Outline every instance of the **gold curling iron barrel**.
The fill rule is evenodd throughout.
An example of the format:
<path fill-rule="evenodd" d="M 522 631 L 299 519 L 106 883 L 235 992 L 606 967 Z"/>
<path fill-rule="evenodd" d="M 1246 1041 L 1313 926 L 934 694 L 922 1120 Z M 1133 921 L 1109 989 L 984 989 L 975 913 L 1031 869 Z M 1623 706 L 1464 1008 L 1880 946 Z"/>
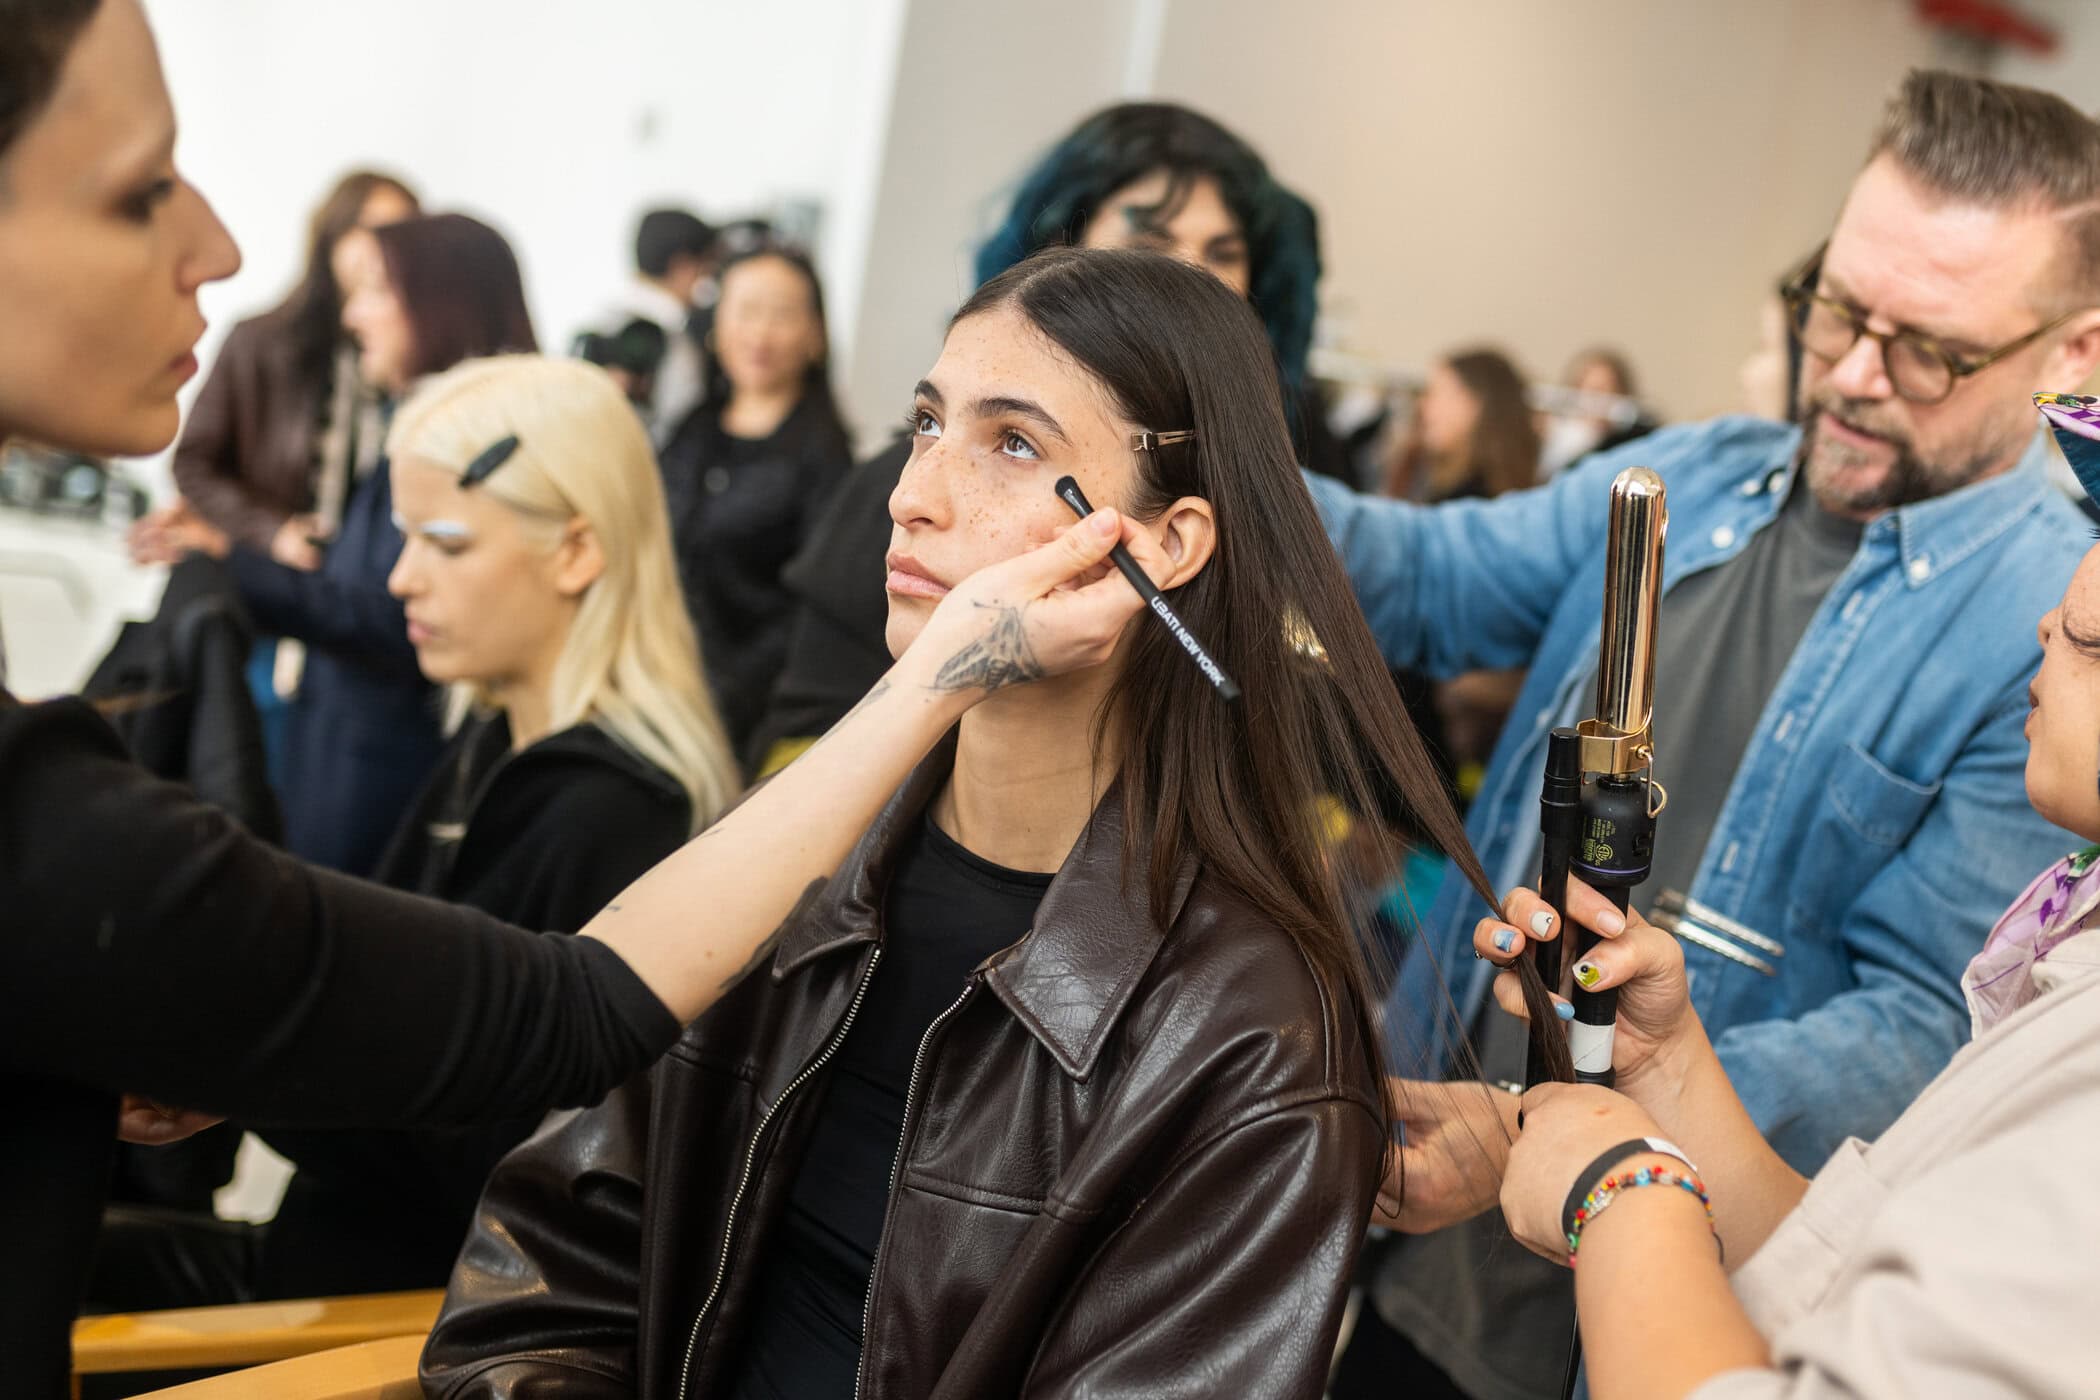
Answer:
<path fill-rule="evenodd" d="M 1596 714 L 1551 736 L 1541 818 L 1545 857 L 1541 893 L 1560 915 L 1563 929 L 1572 929 L 1577 963 L 1597 944 L 1597 936 L 1566 918 L 1566 878 L 1571 873 L 1603 893 L 1620 911 L 1629 908 L 1631 891 L 1650 875 L 1656 819 L 1667 797 L 1653 778 L 1652 708 L 1657 617 L 1668 516 L 1663 481 L 1649 468 L 1631 467 L 1618 474 L 1611 487 Z M 1617 990 L 1589 991 L 1576 976 L 1563 980 L 1556 956 L 1541 963 L 1549 987 L 1566 991 L 1576 1011 L 1568 1033 L 1578 1082 L 1610 1085 Z"/>

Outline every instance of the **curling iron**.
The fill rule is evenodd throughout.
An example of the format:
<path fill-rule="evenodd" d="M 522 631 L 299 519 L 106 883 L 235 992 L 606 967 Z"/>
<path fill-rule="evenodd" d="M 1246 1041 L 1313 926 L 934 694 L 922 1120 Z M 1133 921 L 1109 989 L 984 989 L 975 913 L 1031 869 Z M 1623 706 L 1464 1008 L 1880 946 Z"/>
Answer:
<path fill-rule="evenodd" d="M 1617 991 L 1585 988 L 1572 971 L 1598 942 L 1598 936 L 1567 918 L 1569 876 L 1580 877 L 1625 912 L 1633 889 L 1650 875 L 1656 820 L 1668 798 L 1653 776 L 1652 707 L 1656 626 L 1667 516 L 1664 485 L 1652 470 L 1634 466 L 1619 473 L 1611 486 L 1596 713 L 1573 727 L 1556 728 L 1550 736 L 1541 799 L 1542 852 L 1540 892 L 1567 933 L 1562 940 L 1533 944 L 1531 954 L 1547 987 L 1568 997 L 1576 1013 L 1567 1030 L 1577 1082 L 1610 1086 Z M 1535 1050 L 1527 1067 L 1527 1086 L 1548 1078 Z M 1561 951 L 1569 936 L 1574 943 L 1572 960 Z"/>

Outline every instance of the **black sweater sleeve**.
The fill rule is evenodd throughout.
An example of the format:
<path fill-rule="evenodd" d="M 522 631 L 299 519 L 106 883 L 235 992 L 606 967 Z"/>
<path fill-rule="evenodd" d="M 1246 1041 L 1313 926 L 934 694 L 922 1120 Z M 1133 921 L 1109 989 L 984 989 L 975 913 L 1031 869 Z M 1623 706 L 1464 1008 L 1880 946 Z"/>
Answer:
<path fill-rule="evenodd" d="M 79 700 L 22 707 L 0 693 L 0 1072 L 45 1076 L 240 1117 L 318 1125 L 438 1125 L 477 1122 L 594 1101 L 647 1064 L 676 1038 L 676 1019 L 611 950 L 590 938 L 524 934 L 477 912 L 394 892 L 302 864 L 254 839 L 229 819 L 130 764 L 110 728 Z"/>

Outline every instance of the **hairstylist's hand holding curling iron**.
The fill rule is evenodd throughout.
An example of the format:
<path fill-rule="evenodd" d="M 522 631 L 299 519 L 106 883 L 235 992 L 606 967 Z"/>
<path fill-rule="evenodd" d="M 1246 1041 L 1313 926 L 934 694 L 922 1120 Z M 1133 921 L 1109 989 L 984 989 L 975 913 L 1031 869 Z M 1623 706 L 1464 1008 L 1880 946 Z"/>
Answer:
<path fill-rule="evenodd" d="M 1642 1078 L 1676 1057 L 1684 1037 L 1698 1026 L 1690 1005 L 1681 951 L 1673 937 L 1649 924 L 1636 910 L 1622 914 L 1597 891 L 1571 875 L 1568 884 L 1569 915 L 1601 939 L 1574 968 L 1576 983 L 1590 990 L 1619 989 L 1613 1060 L 1619 1090 L 1640 1099 Z M 1508 922 L 1488 917 L 1477 922 L 1473 942 L 1477 954 L 1506 969 L 1527 951 L 1530 942 L 1553 942 L 1564 932 L 1549 906 L 1535 891 L 1519 887 L 1505 901 Z M 1494 981 L 1497 1003 L 1520 1018 L 1527 1015 L 1516 973 L 1503 971 Z"/>
<path fill-rule="evenodd" d="M 613 947 L 681 1020 L 691 1020 L 769 955 L 773 935 L 799 900 L 827 879 L 913 767 L 969 709 L 997 689 L 1102 663 L 1141 606 L 1141 598 L 1119 574 L 1099 568 L 1119 541 L 1148 569 L 1166 574 L 1171 566 L 1151 537 L 1115 510 L 1100 510 L 1041 547 L 979 571 L 954 587 L 884 679 L 814 747 L 711 827 L 623 892 L 580 931 Z M 807 819 L 817 809 L 828 815 L 822 823 Z"/>
<path fill-rule="evenodd" d="M 1595 987 L 1620 989 L 1614 1056 L 1618 1087 L 1543 1085 L 1525 1094 L 1523 1130 L 1511 1152 L 1502 1187 L 1502 1207 L 1519 1239 L 1538 1252 L 1551 1253 L 1569 1187 L 1601 1148 L 1659 1131 L 1699 1166 L 1730 1261 L 1746 1260 L 1799 1199 L 1807 1184 L 1770 1149 L 1735 1093 L 1690 1002 L 1681 951 L 1674 939 L 1631 910 L 1624 918 L 1596 891 L 1574 879 L 1569 880 L 1570 916 L 1601 936 L 1581 966 L 1595 970 Z M 1526 939 L 1549 940 L 1562 936 L 1560 927 L 1531 921 L 1547 907 L 1534 892 L 1519 888 L 1504 902 L 1511 922 L 1483 919 L 1475 929 L 1475 950 L 1500 965 L 1523 953 Z M 1525 1011 L 1514 972 L 1497 976 L 1495 995 L 1502 1007 L 1521 1017 Z M 1585 1115 L 1627 1130 L 1602 1143 L 1574 1119 Z"/>

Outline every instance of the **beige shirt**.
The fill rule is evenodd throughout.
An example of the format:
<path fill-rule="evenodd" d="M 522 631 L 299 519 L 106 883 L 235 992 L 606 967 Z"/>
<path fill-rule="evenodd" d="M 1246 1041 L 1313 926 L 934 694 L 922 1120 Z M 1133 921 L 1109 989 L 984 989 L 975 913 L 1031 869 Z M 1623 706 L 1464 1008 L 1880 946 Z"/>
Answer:
<path fill-rule="evenodd" d="M 2100 929 L 2070 937 L 2030 970 L 2037 996 L 1964 1049 L 1876 1143 L 1847 1142 L 1816 1177 L 1801 1204 L 1732 1279 L 1737 1295 L 1772 1347 L 1773 1369 L 1725 1373 L 1696 1391 L 1693 1400 L 1806 1400 L 1840 1396 L 1919 1400 L 1992 1400 L 1996 1397 L 2100 1397 L 2100 952 Z"/>

